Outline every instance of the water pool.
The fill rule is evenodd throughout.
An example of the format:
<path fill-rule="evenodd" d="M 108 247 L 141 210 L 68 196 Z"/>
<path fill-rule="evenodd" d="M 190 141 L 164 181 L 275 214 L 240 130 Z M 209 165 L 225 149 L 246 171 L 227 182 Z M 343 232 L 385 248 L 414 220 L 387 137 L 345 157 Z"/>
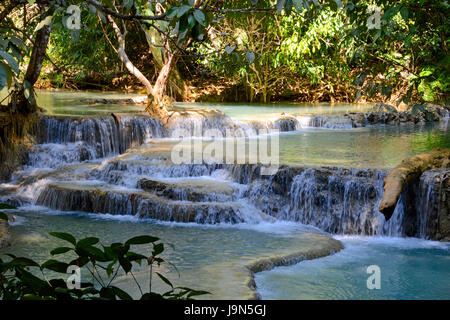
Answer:
<path fill-rule="evenodd" d="M 137 235 L 146 234 L 159 237 L 163 242 L 173 244 L 174 248 L 167 246 L 162 257 L 175 264 L 181 275 L 180 279 L 174 270 L 165 266 L 158 270 L 177 285 L 190 287 L 196 289 L 209 291 L 213 294 L 203 297 L 207 299 L 246 299 L 253 294 L 246 282 L 249 278 L 249 272 L 245 266 L 261 258 L 281 255 L 295 252 L 301 249 L 316 248 L 329 238 L 324 233 L 317 229 L 293 223 L 284 222 L 253 225 L 243 224 L 238 226 L 224 225 L 214 226 L 191 224 L 157 222 L 153 220 L 142 220 L 132 216 L 114 216 L 110 215 L 60 212 L 40 207 L 25 207 L 13 212 L 19 219 L 11 228 L 11 247 L 2 249 L 0 253 L 12 253 L 16 255 L 29 257 L 41 263 L 51 258 L 49 251 L 58 246 L 64 245 L 64 242 L 48 235 L 50 231 L 69 232 L 78 239 L 90 236 L 99 237 L 105 244 L 126 240 Z M 137 297 L 138 291 L 131 277 L 121 276 L 116 283 Z M 135 275 L 142 287 L 148 288 L 148 272 L 137 265 L 138 271 Z M 156 292 L 163 292 L 168 289 L 158 278 L 153 284 Z M 148 249 L 132 250 L 149 254 Z"/>
<path fill-rule="evenodd" d="M 318 230 L 296 223 L 278 221 L 274 223 L 264 222 L 249 224 L 208 226 L 195 224 L 167 223 L 150 220 L 140 220 L 135 216 L 62 212 L 40 207 L 21 207 L 15 213 L 19 222 L 12 226 L 12 246 L 1 251 L 27 256 L 42 261 L 49 258 L 49 250 L 62 243 L 48 235 L 49 230 L 74 233 L 76 237 L 97 236 L 107 243 L 128 239 L 139 234 L 151 234 L 175 245 L 175 250 L 168 247 L 165 257 L 179 267 L 182 277 L 177 279 L 176 273 L 167 269 L 160 270 L 177 284 L 210 291 L 214 294 L 204 298 L 239 299 L 250 297 L 252 293 L 247 284 L 249 274 L 245 266 L 261 258 L 287 254 L 301 248 L 313 248 L 321 244 L 326 237 Z M 264 299 L 449 299 L 449 245 L 413 239 L 341 238 L 347 248 L 335 255 L 311 261 L 304 261 L 295 266 L 283 267 L 256 275 L 258 291 Z M 424 125 L 377 125 L 354 129 L 304 128 L 280 134 L 280 163 L 302 165 L 375 168 L 392 168 L 405 158 L 439 147 L 450 147 L 448 120 Z M 149 143 L 136 147 L 123 155 L 108 155 L 109 159 L 92 159 L 79 163 L 80 157 L 70 156 L 78 153 L 78 143 L 57 143 L 41 145 L 34 163 L 23 174 L 25 179 L 33 180 L 40 170 L 54 172 L 56 180 L 86 183 L 86 172 L 111 161 L 136 167 L 155 168 L 155 159 L 168 157 L 173 147 L 179 141 L 155 138 Z M 38 93 L 40 103 L 51 114 L 90 115 L 108 115 L 112 112 L 127 114 L 142 111 L 143 105 L 89 104 L 86 100 L 101 98 L 130 98 L 128 94 L 89 92 L 43 91 Z M 365 111 L 368 106 L 352 105 L 308 105 L 284 104 L 264 106 L 257 105 L 211 104 L 182 104 L 181 107 L 197 107 L 216 108 L 223 111 L 237 123 L 253 119 L 264 121 L 278 118 L 283 112 L 297 115 L 310 114 L 338 116 L 350 111 Z M 367 275 L 364 268 L 372 264 L 379 264 L 382 271 L 382 290 L 368 292 L 365 286 Z M 122 276 L 117 283 L 137 297 L 137 290 L 129 277 Z M 108 178 L 119 178 L 136 183 L 137 177 L 130 172 L 121 176 L 121 171 L 113 170 Z M 144 287 L 148 281 L 147 271 L 142 269 L 135 274 Z M 248 144 L 249 139 L 238 139 L 237 143 Z M 108 141 L 113 135 L 104 135 L 101 141 Z M 156 282 L 157 291 L 164 285 Z M 29 194 L 37 190 L 30 188 Z"/>
<path fill-rule="evenodd" d="M 259 273 L 255 277 L 258 290 L 263 299 L 409 299 L 450 299 L 450 243 L 441 243 L 412 238 L 408 239 L 402 238 L 337 237 L 343 241 L 345 249 L 333 255 L 309 261 L 304 261 L 294 266 L 277 268 Z M 381 273 L 381 288 L 369 290 L 366 283 L 368 276 L 367 267 L 371 265 L 379 265 Z"/>

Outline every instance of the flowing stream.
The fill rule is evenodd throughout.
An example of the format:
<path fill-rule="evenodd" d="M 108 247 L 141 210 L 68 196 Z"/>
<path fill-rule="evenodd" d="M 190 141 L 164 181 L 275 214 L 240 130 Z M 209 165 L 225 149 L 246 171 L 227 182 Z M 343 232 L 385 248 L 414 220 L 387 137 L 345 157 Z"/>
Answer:
<path fill-rule="evenodd" d="M 387 223 L 377 209 L 382 195 L 383 180 L 387 173 L 403 159 L 439 147 L 450 147 L 450 136 L 447 120 L 427 124 L 371 125 L 355 129 L 343 113 L 369 110 L 367 105 L 275 105 L 271 106 L 179 104 L 177 109 L 187 111 L 202 108 L 202 117 L 192 116 L 176 119 L 168 127 L 142 113 L 143 106 L 131 104 L 91 104 L 90 99 L 130 98 L 130 95 L 59 91 L 51 92 L 41 91 L 37 101 L 49 111 L 38 123 L 37 141 L 23 170 L 17 171 L 9 182 L 0 185 L 0 200 L 16 205 L 19 209 L 12 211 L 17 218 L 11 227 L 12 247 L 1 250 L 43 261 L 59 242 L 47 235 L 51 231 L 67 231 L 79 237 L 96 236 L 106 243 L 123 240 L 139 234 L 151 234 L 176 247 L 167 249 L 166 258 L 178 267 L 181 278 L 171 269 L 159 270 L 177 284 L 213 292 L 208 298 L 231 299 L 253 297 L 255 292 L 248 283 L 255 277 L 257 293 L 263 298 L 276 299 L 442 298 L 449 299 L 449 244 L 432 242 L 438 231 L 434 207 L 439 193 L 433 181 L 444 172 L 436 170 L 423 177 L 419 188 L 403 195 L 391 220 Z M 268 137 L 279 139 L 280 168 L 274 176 L 261 175 L 261 165 L 208 163 L 175 164 L 170 153 L 181 142 L 170 135 L 176 129 L 188 129 L 193 136 L 197 124 L 224 132 L 228 130 L 238 137 L 235 144 L 245 146 L 258 137 L 258 130 L 276 128 L 283 132 Z M 382 291 L 366 291 L 364 267 L 378 263 L 386 276 Z M 303 260 L 310 252 L 316 259 L 257 273 L 249 266 L 262 259 L 290 256 L 285 262 L 289 264 Z M 117 282 L 137 297 L 138 291 L 129 277 L 122 276 Z M 420 269 L 420 275 L 389 286 L 389 279 L 406 279 L 397 275 Z M 140 269 L 136 277 L 143 286 L 148 286 L 148 271 Z M 209 142 L 194 138 L 185 144 L 200 140 L 200 148 L 193 152 L 202 152 Z M 412 201 L 419 201 L 418 209 L 413 214 L 406 211 Z M 345 249 L 330 256 L 319 258 L 340 250 L 333 236 L 341 240 Z M 284 111 L 294 117 L 278 120 Z M 431 274 L 434 282 L 428 282 L 425 274 Z M 163 291 L 163 284 L 155 281 L 155 286 Z M 404 237 L 422 238 L 426 240 L 411 240 Z M 213 113 L 212 107 L 225 113 Z"/>

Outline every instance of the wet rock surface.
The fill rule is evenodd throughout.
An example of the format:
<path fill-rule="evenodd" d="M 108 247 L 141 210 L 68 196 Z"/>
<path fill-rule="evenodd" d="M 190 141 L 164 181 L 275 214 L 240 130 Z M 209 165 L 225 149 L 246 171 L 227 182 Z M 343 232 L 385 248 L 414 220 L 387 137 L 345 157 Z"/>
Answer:
<path fill-rule="evenodd" d="M 16 185 L 2 188 L 0 197 L 15 205 L 36 204 L 58 210 L 94 213 L 126 214 L 167 221 L 209 223 L 257 223 L 265 221 L 286 220 L 312 225 L 330 233 L 347 234 L 410 236 L 434 239 L 448 239 L 448 195 L 432 198 L 426 195 L 439 193 L 425 193 L 413 186 L 402 193 L 398 207 L 388 222 L 378 210 L 383 190 L 383 180 L 387 174 L 385 170 L 329 167 L 283 166 L 272 176 L 261 175 L 261 165 L 200 163 L 175 165 L 169 161 L 170 147 L 132 148 L 157 137 L 168 137 L 172 129 L 186 128 L 191 135 L 199 124 L 205 129 L 231 130 L 238 135 L 248 129 L 277 127 L 283 131 L 296 130 L 299 126 L 322 126 L 331 125 L 337 128 L 347 128 L 350 122 L 347 118 L 340 116 L 298 118 L 285 115 L 275 122 L 236 122 L 219 112 L 206 112 L 193 116 L 189 112 L 179 111 L 167 124 L 149 117 L 126 115 L 93 117 L 65 116 L 41 116 L 37 139 L 41 144 L 35 147 L 29 157 L 30 168 L 40 168 L 16 177 Z M 362 125 L 398 119 L 413 119 L 407 114 L 394 115 L 390 113 L 380 116 L 371 114 L 353 114 Z M 418 207 L 430 199 L 440 205 L 426 205 L 419 211 Z M 425 179 L 423 183 L 425 189 L 435 184 Z M 60 151 L 54 145 L 63 146 Z M 417 203 L 410 199 L 419 199 Z M 106 160 L 99 159 L 108 156 Z"/>
<path fill-rule="evenodd" d="M 424 123 L 428 122 L 439 121 L 444 118 L 448 118 L 450 114 L 449 107 L 447 106 L 431 105 L 419 105 L 411 106 L 411 111 L 401 111 L 397 112 L 393 106 L 382 104 L 378 104 L 373 108 L 379 110 L 361 113 L 354 112 L 345 114 L 352 122 L 353 127 L 363 127 L 367 125 L 382 124 L 391 124 L 412 123 Z"/>

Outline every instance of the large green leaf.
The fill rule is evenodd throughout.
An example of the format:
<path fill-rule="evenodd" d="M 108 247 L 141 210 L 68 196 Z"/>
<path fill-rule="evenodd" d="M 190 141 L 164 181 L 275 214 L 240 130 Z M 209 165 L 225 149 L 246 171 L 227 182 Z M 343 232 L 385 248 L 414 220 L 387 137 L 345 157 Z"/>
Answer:
<path fill-rule="evenodd" d="M 54 249 L 49 253 L 52 255 L 62 254 L 74 249 L 67 247 L 59 247 Z"/>
<path fill-rule="evenodd" d="M 76 246 L 76 241 L 75 237 L 70 234 L 62 232 L 49 232 L 50 235 L 57 238 L 67 241 L 71 243 L 75 246 Z"/>
<path fill-rule="evenodd" d="M 51 24 L 53 18 L 54 17 L 50 15 L 50 16 L 45 17 L 36 27 L 35 32 L 36 32 L 45 26 L 47 26 Z"/>
<path fill-rule="evenodd" d="M 282 11 L 283 10 L 286 2 L 286 0 L 277 0 L 276 6 L 277 10 L 277 11 L 280 15 Z"/>
<path fill-rule="evenodd" d="M 77 242 L 76 247 L 85 248 L 85 247 L 94 245 L 98 243 L 99 241 L 99 239 L 95 237 L 86 237 L 88 238 L 81 239 L 81 240 Z"/>
<path fill-rule="evenodd" d="M 8 53 L 4 51 L 0 51 L 0 57 L 2 57 L 16 74 L 17 74 L 20 72 L 18 63 L 17 62 L 14 58 L 13 56 L 12 56 Z"/>
<path fill-rule="evenodd" d="M 159 238 L 145 235 L 141 236 L 134 237 L 126 241 L 125 244 L 132 245 L 146 244 L 155 242 L 159 240 Z"/>
<path fill-rule="evenodd" d="M 178 6 L 173 6 L 167 11 L 166 16 L 166 17 L 171 19 L 172 18 L 176 16 L 179 8 Z"/>
<path fill-rule="evenodd" d="M 69 266 L 69 264 L 55 260 L 51 259 L 42 264 L 42 268 L 48 269 L 59 273 L 66 273 Z"/>
<path fill-rule="evenodd" d="M 31 266 L 36 267 L 40 267 L 38 266 L 40 265 L 31 259 L 22 257 L 18 257 L 9 262 L 13 265 L 23 267 L 27 267 Z"/>
<path fill-rule="evenodd" d="M 198 23 L 204 26 L 206 25 L 206 19 L 204 14 L 201 10 L 195 9 L 193 12 L 193 14 L 195 18 Z"/>
<path fill-rule="evenodd" d="M 178 18 L 182 17 L 185 13 L 191 9 L 191 7 L 187 5 L 184 5 L 180 7 L 179 8 L 177 11 L 177 16 Z"/>

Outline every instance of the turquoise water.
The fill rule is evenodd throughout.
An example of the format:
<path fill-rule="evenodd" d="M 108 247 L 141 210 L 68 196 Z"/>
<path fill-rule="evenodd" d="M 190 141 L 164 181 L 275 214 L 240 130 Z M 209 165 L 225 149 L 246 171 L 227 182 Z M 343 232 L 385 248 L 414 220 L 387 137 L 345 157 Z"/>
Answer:
<path fill-rule="evenodd" d="M 346 248 L 339 253 L 319 259 L 301 262 L 295 266 L 285 267 L 279 267 L 270 271 L 258 273 L 255 278 L 258 290 L 263 299 L 410 299 L 450 299 L 450 243 L 441 243 L 416 239 L 347 237 L 341 238 Z M 379 266 L 381 273 L 380 289 L 368 289 L 366 283 L 368 278 L 367 267 L 372 265 Z"/>
<path fill-rule="evenodd" d="M 242 224 L 238 226 L 224 225 L 213 226 L 192 224 L 158 222 L 154 220 L 144 220 L 131 216 L 115 216 L 104 214 L 93 214 L 58 212 L 39 207 L 24 208 L 13 211 L 19 221 L 11 227 L 12 247 L 1 249 L 0 253 L 10 253 L 31 258 L 41 263 L 53 257 L 48 253 L 54 248 L 66 245 L 62 241 L 47 234 L 52 231 L 69 232 L 78 239 L 90 236 L 99 237 L 103 243 L 107 244 L 128 239 L 138 235 L 150 235 L 159 237 L 165 244 L 172 244 L 174 248 L 167 245 L 162 257 L 175 265 L 180 273 L 180 278 L 175 270 L 166 265 L 157 269 L 175 284 L 212 292 L 204 299 L 245 299 L 252 293 L 247 285 L 248 273 L 243 267 L 256 259 L 286 252 L 295 252 L 299 248 L 315 247 L 318 240 L 314 235 L 323 233 L 316 229 L 293 223 L 265 223 L 256 225 Z M 137 298 L 138 290 L 131 277 L 122 275 L 116 283 Z M 135 265 L 135 275 L 142 287 L 148 288 L 148 269 Z M 152 284 L 155 291 L 164 292 L 169 288 L 157 278 Z M 136 246 L 132 250 L 149 255 L 149 248 Z"/>
<path fill-rule="evenodd" d="M 108 115 L 112 113 L 131 113 L 144 112 L 145 106 L 141 104 L 134 105 L 130 104 L 125 105 L 119 104 L 88 104 L 89 100 L 98 99 L 124 99 L 140 97 L 143 95 L 126 93 L 93 91 L 80 91 L 58 90 L 37 90 L 37 101 L 38 105 L 46 110 L 48 114 L 69 115 Z"/>
<path fill-rule="evenodd" d="M 348 167 L 392 168 L 400 164 L 402 160 L 428 151 L 435 148 L 450 148 L 450 126 L 446 120 L 439 123 L 429 123 L 422 125 L 407 124 L 399 125 L 379 125 L 349 130 L 306 129 L 298 131 L 280 134 L 280 163 L 287 164 Z"/>
<path fill-rule="evenodd" d="M 292 115 L 339 115 L 351 112 L 364 112 L 370 109 L 374 105 L 370 104 L 354 104 L 338 103 L 334 104 L 324 103 L 280 103 L 260 104 L 254 103 L 250 104 L 246 103 L 176 103 L 175 106 L 186 107 L 199 107 L 218 110 L 223 112 L 230 117 L 237 120 L 264 119 L 274 120 L 281 117 L 284 113 Z"/>
<path fill-rule="evenodd" d="M 259 258 L 315 246 L 317 238 L 313 237 L 318 231 L 296 223 L 272 223 L 208 226 L 192 224 L 161 223 L 151 220 L 140 220 L 132 216 L 117 216 L 58 212 L 36 207 L 15 210 L 18 222 L 11 226 L 12 246 L 1 251 L 27 256 L 42 262 L 50 257 L 49 250 L 63 243 L 47 235 L 49 231 L 63 231 L 72 233 L 78 238 L 96 235 L 106 243 L 125 240 L 139 234 L 149 234 L 160 237 L 162 241 L 174 244 L 176 249 L 168 247 L 164 257 L 177 266 L 181 274 L 180 279 L 174 270 L 163 268 L 159 270 L 176 284 L 209 291 L 214 294 L 204 298 L 229 299 L 240 299 L 248 297 L 250 292 L 245 282 L 249 276 L 243 266 Z M 264 299 L 449 299 L 450 286 L 449 275 L 450 266 L 449 243 L 437 243 L 415 239 L 401 239 L 359 238 L 342 238 L 346 247 L 343 251 L 331 256 L 311 261 L 305 261 L 290 267 L 282 267 L 256 275 L 258 291 Z M 392 168 L 403 159 L 436 147 L 450 147 L 450 136 L 447 121 L 432 124 L 391 126 L 380 125 L 346 130 L 308 128 L 280 134 L 280 163 L 288 164 L 357 167 Z M 143 105 L 89 105 L 86 100 L 101 98 L 127 98 L 137 95 L 93 92 L 39 91 L 38 102 L 52 114 L 104 115 L 113 112 L 120 113 L 143 112 Z M 368 105 L 286 104 L 271 105 L 219 104 L 180 104 L 186 107 L 205 107 L 220 109 L 235 120 L 264 119 L 277 119 L 283 112 L 293 114 L 341 114 L 351 111 L 365 111 Z M 162 139 L 136 149 L 129 155 L 137 158 L 145 152 L 157 157 L 159 152 L 169 152 L 176 141 Z M 370 290 L 366 289 L 367 265 L 379 264 L 382 274 L 381 290 Z M 117 283 L 136 296 L 138 292 L 129 277 L 121 276 Z M 148 283 L 147 269 L 138 269 L 136 276 L 145 287 Z M 157 280 L 154 287 L 159 291 L 167 288 Z"/>
<path fill-rule="evenodd" d="M 343 114 L 347 112 L 362 112 L 367 110 L 373 105 L 369 104 L 336 104 L 318 103 L 314 104 L 298 103 L 254 104 L 218 103 L 176 103 L 175 105 L 179 107 L 192 108 L 206 108 L 219 110 L 234 119 L 239 120 L 264 119 L 277 119 L 284 113 L 288 113 L 294 115 L 312 115 L 321 114 L 332 115 Z M 143 97 L 143 95 L 117 92 L 87 91 L 51 90 L 37 90 L 37 101 L 40 106 L 46 109 L 49 114 L 92 115 L 116 113 L 135 113 L 144 111 L 144 105 L 98 104 L 89 104 L 88 101 L 94 99 L 119 99 Z"/>
<path fill-rule="evenodd" d="M 391 168 L 397 165 L 404 159 L 430 150 L 437 147 L 446 148 L 450 147 L 450 129 L 447 120 L 439 123 L 430 123 L 422 125 L 407 124 L 399 125 L 378 125 L 361 128 L 344 130 L 317 128 L 306 128 L 291 132 L 279 134 L 280 163 L 285 164 L 331 166 Z M 178 103 L 177 106 L 191 108 L 214 108 L 222 111 L 236 121 L 256 119 L 262 120 L 275 119 L 279 118 L 283 112 L 293 115 L 337 115 L 353 111 L 363 112 L 370 108 L 369 104 L 285 104 L 272 104 L 266 105 L 256 104 Z M 38 94 L 38 103 L 52 114 L 103 115 L 113 113 L 130 113 L 143 112 L 144 106 L 138 105 L 96 104 L 92 105 L 85 103 L 90 99 L 106 98 L 110 99 L 115 98 L 120 99 L 140 96 L 135 94 L 113 93 L 108 93 L 93 91 L 81 91 L 73 92 L 64 90 L 52 91 L 40 90 Z"/>

